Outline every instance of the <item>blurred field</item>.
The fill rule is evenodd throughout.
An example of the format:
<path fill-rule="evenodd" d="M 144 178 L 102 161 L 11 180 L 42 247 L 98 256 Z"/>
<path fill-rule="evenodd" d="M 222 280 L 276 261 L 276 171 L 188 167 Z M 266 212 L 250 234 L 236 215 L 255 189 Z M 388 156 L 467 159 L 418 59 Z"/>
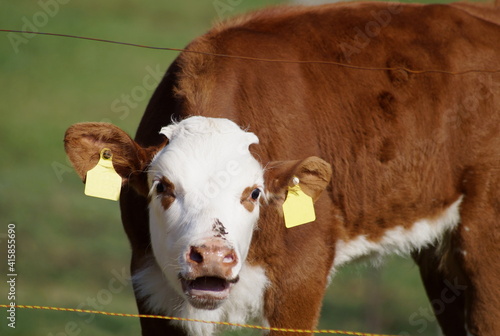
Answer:
<path fill-rule="evenodd" d="M 135 313 L 136 309 L 132 291 L 127 276 L 130 255 L 128 242 L 121 226 L 118 203 L 84 196 L 82 184 L 66 160 L 62 140 L 66 128 L 73 123 L 84 121 L 109 121 L 133 135 L 152 91 L 143 83 L 146 77 L 157 79 L 166 69 L 177 53 L 142 49 L 86 41 L 40 36 L 7 35 L 3 32 L 0 36 L 0 108 L 2 119 L 0 126 L 0 303 L 7 303 L 6 231 L 9 223 L 16 223 L 16 240 L 17 304 L 37 305 L 104 310 L 112 312 Z M 221 18 L 213 0 L 159 1 L 155 0 L 59 1 L 67 3 L 45 9 L 39 4 L 59 2 L 7 1 L 0 3 L 0 28 L 32 29 L 29 24 L 42 31 L 81 35 L 136 43 L 180 48 L 209 28 L 211 23 Z M 334 279 L 325 301 L 320 327 L 391 334 L 406 332 L 413 335 L 437 335 L 435 323 L 418 315 L 428 307 L 416 269 L 409 260 L 394 258 L 380 269 L 358 266 L 344 268 Z M 60 336 L 67 335 L 139 335 L 139 321 L 133 318 L 96 316 L 64 312 L 17 310 L 16 329 L 7 328 L 6 311 L 2 309 L 0 315 L 0 335 Z M 239 5 L 224 12 L 223 17 L 267 5 L 286 2 L 278 0 L 241 0 Z M 248 330 L 233 334 L 249 336 Z M 125 96 L 133 97 L 127 104 Z"/>

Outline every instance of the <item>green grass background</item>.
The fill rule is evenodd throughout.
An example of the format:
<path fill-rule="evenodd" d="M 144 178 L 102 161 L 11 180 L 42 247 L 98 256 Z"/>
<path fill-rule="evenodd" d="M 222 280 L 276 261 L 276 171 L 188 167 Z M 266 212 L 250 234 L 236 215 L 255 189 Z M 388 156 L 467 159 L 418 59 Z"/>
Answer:
<path fill-rule="evenodd" d="M 14 49 L 11 35 L 0 32 L 0 222 L 0 303 L 7 304 L 7 286 L 6 233 L 8 223 L 16 223 L 16 242 L 17 304 L 36 305 L 104 310 L 109 312 L 136 313 L 136 308 L 130 283 L 115 275 L 128 271 L 130 254 L 128 242 L 121 225 L 117 203 L 84 196 L 82 184 L 66 160 L 62 140 L 66 128 L 75 122 L 104 120 L 113 123 L 130 133 L 134 133 L 152 91 L 134 101 L 127 115 L 112 110 L 112 103 L 142 87 L 149 68 L 165 70 L 177 53 L 142 49 L 55 37 L 17 35 L 25 41 Z M 0 29 L 24 29 L 27 21 L 42 31 L 72 34 L 159 46 L 182 47 L 209 28 L 213 22 L 221 19 L 212 0 L 145 0 L 141 1 L 121 0 L 72 0 L 51 8 L 53 15 L 43 19 L 41 3 L 60 3 L 56 0 L 28 1 L 9 1 L 0 2 Z M 439 335 L 433 318 L 424 318 L 421 312 L 429 307 L 421 286 L 417 269 L 410 260 L 391 258 L 379 269 L 362 266 L 344 267 L 333 280 L 325 299 L 320 328 L 327 328 L 391 334 L 406 332 L 412 335 Z M 6 309 L 0 309 L 0 334 L 56 336 L 73 335 L 140 335 L 139 320 L 134 318 L 94 316 L 87 314 L 33 310 L 17 310 L 16 329 L 7 328 Z M 226 16 L 286 1 L 276 0 L 219 0 L 224 4 L 238 4 L 222 14 Z M 246 330 L 232 333 L 236 335 L 248 335 L 256 333 Z"/>

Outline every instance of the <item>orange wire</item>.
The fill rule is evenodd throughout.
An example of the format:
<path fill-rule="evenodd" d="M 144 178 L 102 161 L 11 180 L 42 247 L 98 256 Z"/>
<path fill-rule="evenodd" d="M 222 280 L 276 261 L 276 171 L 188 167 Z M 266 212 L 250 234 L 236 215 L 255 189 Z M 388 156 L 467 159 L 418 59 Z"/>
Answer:
<path fill-rule="evenodd" d="M 394 335 L 389 335 L 368 333 L 336 330 L 315 330 L 297 329 L 287 328 L 267 327 L 254 325 L 215 321 L 207 321 L 203 320 L 155 315 L 135 314 L 117 313 L 101 311 L 70 308 L 64 308 L 47 306 L 27 305 L 16 305 L 13 307 L 21 309 L 31 309 L 48 310 L 72 312 L 95 314 L 110 316 L 144 318 L 167 319 L 165 320 L 185 321 L 199 323 L 204 323 L 238 327 L 271 331 L 276 331 L 294 333 L 332 334 L 350 335 L 357 336 L 396 336 Z M 0 304 L 0 308 L 10 308 L 10 305 Z"/>

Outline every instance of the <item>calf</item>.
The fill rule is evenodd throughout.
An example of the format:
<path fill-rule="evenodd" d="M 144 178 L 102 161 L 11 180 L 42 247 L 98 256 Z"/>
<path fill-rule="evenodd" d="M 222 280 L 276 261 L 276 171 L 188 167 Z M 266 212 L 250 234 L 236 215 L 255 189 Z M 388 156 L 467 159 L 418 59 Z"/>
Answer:
<path fill-rule="evenodd" d="M 414 254 L 430 299 L 438 299 L 450 284 L 465 284 L 465 294 L 450 301 L 437 317 L 445 335 L 463 336 L 468 330 L 477 335 L 500 335 L 500 263 L 498 255 L 500 216 L 500 72 L 451 73 L 466 70 L 488 70 L 500 65 L 500 17 L 498 9 L 455 5 L 410 5 L 374 3 L 355 3 L 307 7 L 280 7 L 262 10 L 219 25 L 190 44 L 170 67 L 153 96 L 142 119 L 135 140 L 113 125 L 100 123 L 79 123 L 67 129 L 65 148 L 81 179 L 97 162 L 102 148 L 111 150 L 115 169 L 123 180 L 120 202 L 124 227 L 132 246 L 131 272 L 140 313 L 242 323 L 252 318 L 272 327 L 312 329 L 317 323 L 322 297 L 331 276 L 342 265 L 362 257 L 380 257 L 391 253 Z M 219 329 L 211 324 L 141 319 L 143 335 L 212 335 Z M 296 184 L 315 203 L 316 221 L 286 229 L 283 218 L 283 205 L 295 192 Z M 262 61 L 255 57 L 282 61 Z"/>

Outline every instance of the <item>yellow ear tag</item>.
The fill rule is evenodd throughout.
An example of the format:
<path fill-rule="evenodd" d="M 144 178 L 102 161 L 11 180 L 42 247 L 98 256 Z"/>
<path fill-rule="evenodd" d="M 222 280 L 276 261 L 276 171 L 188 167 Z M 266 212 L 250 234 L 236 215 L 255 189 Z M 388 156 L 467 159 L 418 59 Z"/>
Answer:
<path fill-rule="evenodd" d="M 100 154 L 100 159 L 96 166 L 87 172 L 85 191 L 85 195 L 117 201 L 119 198 L 122 182 L 122 178 L 116 173 L 112 163 L 112 155 L 110 149 L 104 148 Z"/>
<path fill-rule="evenodd" d="M 289 228 L 311 222 L 315 220 L 316 218 L 313 201 L 312 198 L 303 192 L 300 187 L 298 178 L 294 176 L 294 186 L 288 188 L 288 192 L 287 197 L 283 205 L 283 209 L 285 222 L 285 226 Z"/>

